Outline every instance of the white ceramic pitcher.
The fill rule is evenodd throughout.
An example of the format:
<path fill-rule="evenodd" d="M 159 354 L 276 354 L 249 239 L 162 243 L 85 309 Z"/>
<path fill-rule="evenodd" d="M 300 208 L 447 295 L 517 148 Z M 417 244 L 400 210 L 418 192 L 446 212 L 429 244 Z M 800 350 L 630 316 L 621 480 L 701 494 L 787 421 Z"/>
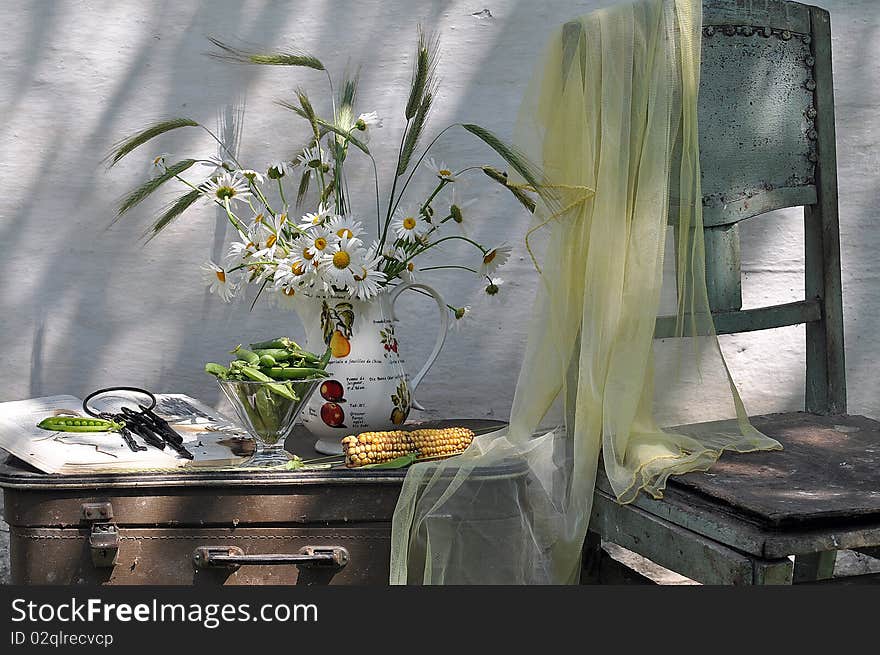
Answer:
<path fill-rule="evenodd" d="M 414 401 L 414 394 L 419 384 L 438 356 L 446 337 L 449 318 L 446 304 L 438 292 L 429 286 L 418 282 L 407 282 L 399 285 L 365 302 L 339 295 L 316 295 L 302 299 L 296 306 L 306 331 L 308 350 L 319 354 L 331 347 L 331 358 L 326 370 L 331 374 L 319 387 L 301 413 L 303 425 L 318 438 L 315 449 L 324 454 L 338 454 L 342 452 L 340 440 L 345 436 L 362 432 L 394 429 L 405 421 L 412 407 L 423 409 Z M 433 298 L 439 307 L 439 330 L 433 349 L 421 370 L 410 380 L 405 372 L 405 363 L 399 352 L 395 329 L 394 303 L 402 292 L 410 289 L 421 290 Z"/>

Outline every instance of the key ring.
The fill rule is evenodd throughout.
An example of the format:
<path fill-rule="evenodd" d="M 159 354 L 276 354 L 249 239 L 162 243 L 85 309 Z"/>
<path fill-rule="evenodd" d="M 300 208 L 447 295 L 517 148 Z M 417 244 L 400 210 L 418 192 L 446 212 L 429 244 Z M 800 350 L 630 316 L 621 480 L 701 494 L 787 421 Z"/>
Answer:
<path fill-rule="evenodd" d="M 95 397 L 107 393 L 117 391 L 128 391 L 144 395 L 150 398 L 151 404 L 147 407 L 145 411 L 150 411 L 156 406 L 157 402 L 155 395 L 149 391 L 138 387 L 120 386 L 114 387 L 104 388 L 93 392 L 86 397 L 83 402 L 83 411 L 87 414 L 96 418 L 100 418 L 100 413 L 93 412 L 88 406 L 89 401 Z"/>

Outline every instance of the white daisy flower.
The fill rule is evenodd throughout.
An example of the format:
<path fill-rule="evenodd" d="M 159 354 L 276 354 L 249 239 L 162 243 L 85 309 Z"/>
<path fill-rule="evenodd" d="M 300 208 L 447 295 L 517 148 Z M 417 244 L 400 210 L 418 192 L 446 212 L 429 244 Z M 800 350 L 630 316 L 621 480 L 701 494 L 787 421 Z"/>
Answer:
<path fill-rule="evenodd" d="M 353 283 L 350 289 L 350 297 L 365 301 L 369 300 L 379 294 L 382 290 L 383 284 L 387 279 L 385 273 L 378 270 L 376 270 L 382 258 L 372 256 L 375 250 L 368 252 L 367 257 L 361 264 L 360 271 L 355 273 L 353 277 Z"/>
<path fill-rule="evenodd" d="M 152 170 L 158 174 L 164 173 L 166 169 L 166 163 L 167 159 L 171 156 L 170 153 L 164 152 L 155 156 L 152 162 Z"/>
<path fill-rule="evenodd" d="M 332 233 L 341 238 L 346 237 L 360 237 L 365 231 L 362 223 L 355 220 L 353 216 L 349 215 L 340 216 L 338 215 L 331 219 L 328 226 Z"/>
<path fill-rule="evenodd" d="M 226 256 L 227 261 L 238 262 L 245 260 L 252 256 L 256 251 L 255 244 L 248 239 L 248 237 L 244 237 L 240 240 L 232 241 L 229 246 Z"/>
<path fill-rule="evenodd" d="M 208 261 L 201 265 L 205 284 L 209 285 L 209 292 L 216 293 L 222 298 L 224 302 L 229 302 L 232 298 L 236 290 L 236 286 L 230 275 L 221 267 L 212 261 Z"/>
<path fill-rule="evenodd" d="M 286 161 L 280 160 L 269 164 L 267 167 L 267 176 L 269 179 L 276 180 L 281 178 L 291 172 L 292 168 L 291 163 Z"/>
<path fill-rule="evenodd" d="M 345 288 L 351 289 L 354 285 L 354 274 L 360 274 L 366 254 L 360 239 L 344 237 L 331 245 L 321 259 L 319 266 L 319 270 L 327 290 L 334 286 L 340 289 Z"/>
<path fill-rule="evenodd" d="M 487 285 L 483 290 L 490 301 L 495 302 L 499 302 L 504 300 L 504 294 L 499 293 L 504 281 L 502 278 L 492 277 Z"/>
<path fill-rule="evenodd" d="M 213 177 L 219 174 L 227 173 L 235 171 L 236 167 L 235 163 L 231 160 L 217 155 L 212 155 L 199 163 L 210 168 L 211 169 L 207 177 Z"/>
<path fill-rule="evenodd" d="M 271 295 L 275 301 L 276 305 L 285 309 L 295 309 L 299 303 L 299 299 L 297 296 L 297 289 L 291 286 L 287 286 L 276 289 L 276 292 Z"/>
<path fill-rule="evenodd" d="M 242 201 L 251 196 L 251 192 L 249 191 L 247 181 L 236 174 L 225 172 L 217 176 L 206 181 L 198 187 L 204 196 L 212 200 L 220 202 L 222 204 L 227 200 L 231 201 L 235 200 Z"/>
<path fill-rule="evenodd" d="M 499 246 L 488 251 L 483 257 L 480 269 L 480 276 L 489 277 L 500 267 L 507 262 L 512 252 L 512 248 L 505 244 Z"/>
<path fill-rule="evenodd" d="M 355 121 L 355 128 L 362 131 L 366 131 L 368 128 L 375 127 L 382 127 L 382 120 L 378 113 L 374 111 L 366 113 L 361 113 Z"/>
<path fill-rule="evenodd" d="M 447 167 L 446 163 L 442 161 L 438 164 L 434 158 L 427 158 L 424 165 L 438 177 L 438 178 L 447 182 L 456 182 L 456 177 L 453 171 Z"/>
<path fill-rule="evenodd" d="M 474 223 L 472 219 L 470 210 L 477 202 L 477 198 L 471 198 L 464 200 L 460 198 L 459 185 L 454 185 L 452 195 L 452 203 L 450 207 L 450 214 L 453 222 L 465 236 L 469 235 Z"/>
<path fill-rule="evenodd" d="M 316 212 L 308 212 L 304 214 L 300 220 L 299 229 L 306 230 L 318 225 L 322 225 L 328 221 L 333 215 L 331 209 L 321 202 Z"/>
<path fill-rule="evenodd" d="M 311 148 L 304 148 L 301 154 L 297 157 L 297 161 L 305 167 L 314 168 L 316 169 L 325 165 L 328 163 L 326 152 L 318 145 Z"/>
<path fill-rule="evenodd" d="M 243 169 L 239 171 L 240 175 L 245 178 L 250 182 L 256 184 L 263 184 L 265 180 L 262 174 L 254 170 L 250 169 Z"/>
<path fill-rule="evenodd" d="M 336 239 L 332 237 L 330 231 L 324 226 L 317 226 L 308 231 L 308 233 L 303 235 L 297 240 L 298 252 L 294 253 L 298 255 L 301 253 L 303 258 L 309 261 L 320 258 L 328 252 L 331 246 Z"/>
<path fill-rule="evenodd" d="M 415 214 L 408 214 L 398 209 L 395 214 L 390 227 L 394 231 L 398 238 L 408 243 L 413 243 L 417 241 L 418 236 L 427 230 L 427 225 L 423 219 Z"/>
<path fill-rule="evenodd" d="M 453 319 L 451 323 L 450 328 L 455 331 L 460 331 L 467 328 L 473 321 L 473 312 L 471 306 L 464 306 L 456 309 L 453 312 Z"/>

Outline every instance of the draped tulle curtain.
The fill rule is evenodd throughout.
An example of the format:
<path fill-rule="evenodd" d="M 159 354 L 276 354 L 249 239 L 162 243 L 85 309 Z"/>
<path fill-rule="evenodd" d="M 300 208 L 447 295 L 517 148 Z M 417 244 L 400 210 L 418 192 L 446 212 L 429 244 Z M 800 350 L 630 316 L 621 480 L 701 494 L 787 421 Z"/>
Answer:
<path fill-rule="evenodd" d="M 526 93 L 516 130 L 516 144 L 544 168 L 544 197 L 525 243 L 540 281 L 508 429 L 477 438 L 464 456 L 410 467 L 393 521 L 391 582 L 398 584 L 572 583 L 578 580 L 581 548 L 587 530 L 598 466 L 601 462 L 619 502 L 631 502 L 642 490 L 659 498 L 669 475 L 708 468 L 724 450 L 746 451 L 781 447 L 752 427 L 723 358 L 712 323 L 705 283 L 697 118 L 700 59 L 701 7 L 699 0 L 645 0 L 604 9 L 564 24 L 551 38 Z M 661 427 L 655 417 L 668 414 L 655 404 L 655 379 L 664 379 L 663 403 L 701 403 L 700 386 L 724 384 L 727 402 L 712 410 L 730 419 L 684 430 Z M 655 357 L 654 327 L 659 309 L 668 221 L 674 225 L 678 338 L 668 341 L 662 361 Z M 564 404 L 564 424 L 555 430 L 534 434 L 557 398 Z"/>

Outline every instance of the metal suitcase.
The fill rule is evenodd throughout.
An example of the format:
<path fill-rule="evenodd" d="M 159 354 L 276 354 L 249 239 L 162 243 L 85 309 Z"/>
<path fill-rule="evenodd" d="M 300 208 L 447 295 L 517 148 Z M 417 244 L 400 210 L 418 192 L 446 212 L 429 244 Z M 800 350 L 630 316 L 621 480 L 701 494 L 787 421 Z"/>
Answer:
<path fill-rule="evenodd" d="M 78 475 L 45 475 L 10 458 L 0 466 L 0 487 L 4 488 L 6 522 L 10 525 L 11 574 L 13 584 L 111 584 L 115 585 L 276 584 L 388 584 L 391 519 L 406 470 L 239 471 L 235 469 L 164 473 Z M 287 441 L 287 449 L 305 458 L 318 455 L 312 450 L 313 438 L 299 427 Z M 465 420 L 427 424 L 423 426 L 464 425 L 481 434 L 505 425 L 497 421 Z"/>

